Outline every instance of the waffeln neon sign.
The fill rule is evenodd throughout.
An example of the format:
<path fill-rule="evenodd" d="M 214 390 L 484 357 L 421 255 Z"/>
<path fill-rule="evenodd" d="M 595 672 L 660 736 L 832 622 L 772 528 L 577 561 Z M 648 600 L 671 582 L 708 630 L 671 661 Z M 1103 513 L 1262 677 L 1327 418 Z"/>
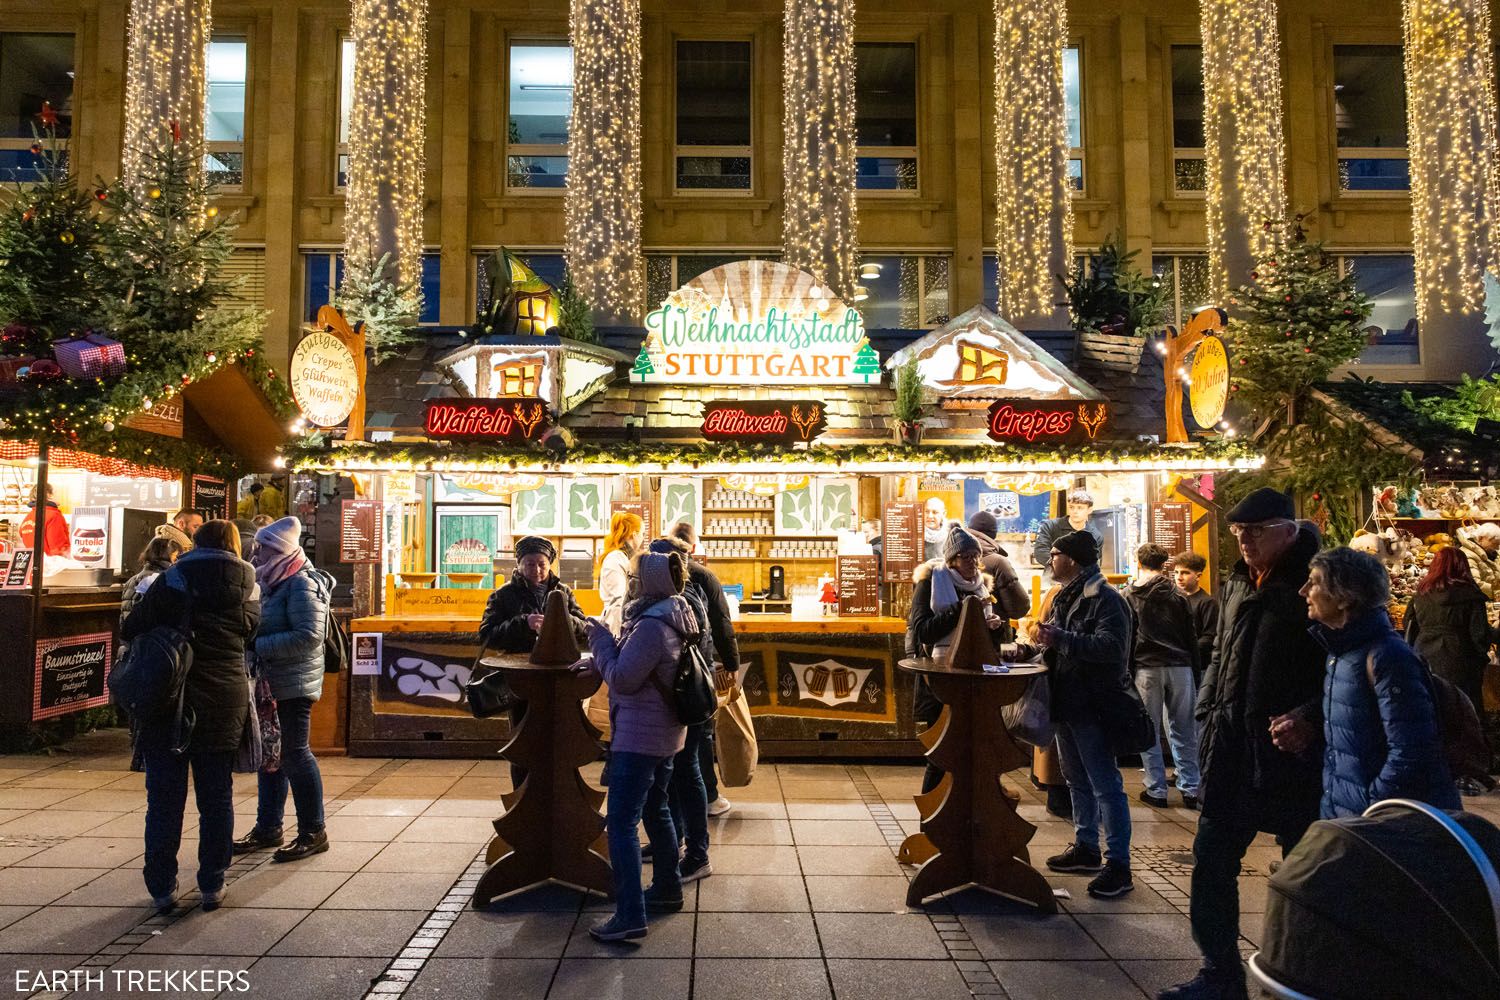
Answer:
<path fill-rule="evenodd" d="M 427 438 L 452 440 L 526 441 L 539 439 L 549 425 L 545 403 L 539 398 L 503 399 L 432 400 L 427 402 L 424 427 Z"/>
<path fill-rule="evenodd" d="M 709 439 L 737 439 L 786 444 L 811 441 L 827 426 L 826 406 L 818 400 L 770 400 L 736 401 L 710 401 L 704 405 L 702 432 Z"/>
<path fill-rule="evenodd" d="M 1076 440 L 1095 440 L 1109 417 L 1108 403 L 1102 402 L 1064 403 L 1037 401 L 1012 401 L 998 400 L 990 406 L 988 433 L 993 440 L 1004 442 L 1048 440 L 1053 441 Z"/>

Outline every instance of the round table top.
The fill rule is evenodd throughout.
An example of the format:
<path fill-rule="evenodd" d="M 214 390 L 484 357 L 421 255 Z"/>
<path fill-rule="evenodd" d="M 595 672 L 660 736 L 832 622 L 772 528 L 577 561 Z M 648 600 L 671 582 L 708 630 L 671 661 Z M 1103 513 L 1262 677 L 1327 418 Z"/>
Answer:
<path fill-rule="evenodd" d="M 1046 673 L 1048 669 L 1045 664 L 1021 663 L 1010 663 L 1008 671 L 1001 673 L 993 673 L 967 668 L 954 668 L 946 662 L 926 657 L 900 660 L 899 665 L 902 669 L 915 673 L 926 674 L 960 676 L 968 678 L 992 678 L 996 679 L 1024 677 L 1030 677 Z"/>
<path fill-rule="evenodd" d="M 570 672 L 577 668 L 591 664 L 591 654 L 586 652 L 581 654 L 579 660 L 572 664 L 559 666 L 541 665 L 530 663 L 530 654 L 494 654 L 481 658 L 480 663 L 486 666 L 499 669 L 518 670 Z"/>

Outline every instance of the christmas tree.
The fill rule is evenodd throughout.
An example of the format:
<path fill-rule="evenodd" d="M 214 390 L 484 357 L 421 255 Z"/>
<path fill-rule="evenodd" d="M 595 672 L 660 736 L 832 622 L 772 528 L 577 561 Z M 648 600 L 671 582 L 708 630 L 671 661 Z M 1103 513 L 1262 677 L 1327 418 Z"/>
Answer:
<path fill-rule="evenodd" d="M 642 346 L 635 360 L 631 373 L 640 376 L 640 381 L 644 383 L 647 375 L 654 374 L 655 369 L 648 351 L 649 339 Z"/>
<path fill-rule="evenodd" d="M 872 377 L 878 377 L 880 373 L 879 357 L 866 337 L 861 343 L 855 354 L 853 371 L 855 375 L 863 375 L 865 383 L 869 383 Z"/>

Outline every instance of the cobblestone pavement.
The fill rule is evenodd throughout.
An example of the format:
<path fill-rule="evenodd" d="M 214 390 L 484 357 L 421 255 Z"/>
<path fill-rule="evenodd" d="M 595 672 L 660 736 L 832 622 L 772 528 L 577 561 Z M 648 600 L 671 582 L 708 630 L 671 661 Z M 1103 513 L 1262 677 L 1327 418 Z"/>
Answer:
<path fill-rule="evenodd" d="M 819 1000 L 959 1000 L 978 995 L 1023 1000 L 1141 998 L 1194 972 L 1197 962 L 1186 916 L 1195 812 L 1141 806 L 1139 772 L 1126 771 L 1134 830 L 1135 892 L 1115 901 L 1092 900 L 1081 877 L 1048 877 L 1063 897 L 1060 914 L 1042 917 L 1004 899 L 971 889 L 914 912 L 903 903 L 912 869 L 896 862 L 896 847 L 917 825 L 918 766 L 861 763 L 763 764 L 752 787 L 727 790 L 735 809 L 712 823 L 714 875 L 689 887 L 685 911 L 656 920 L 639 944 L 601 947 L 586 934 L 609 904 L 561 887 L 547 887 L 475 912 L 468 905 L 508 773 L 502 761 L 323 759 L 331 851 L 294 865 L 272 865 L 266 853 L 239 860 L 231 870 L 225 907 L 205 914 L 191 892 L 173 916 L 154 916 L 141 880 L 143 776 L 131 773 L 121 732 L 109 730 L 75 741 L 67 754 L 0 757 L 0 998 L 171 995 L 332 1000 L 447 996 L 574 1000 Z M 1260 932 L 1275 846 L 1265 837 L 1251 847 L 1240 882 L 1243 947 L 1252 951 Z M 1007 779 L 1022 795 L 1021 814 L 1038 827 L 1030 846 L 1036 863 L 1071 840 L 1071 827 L 1046 815 L 1039 795 Z M 254 823 L 255 778 L 236 776 L 237 832 Z M 196 816 L 188 816 L 180 857 L 185 887 L 196 867 Z M 1500 794 L 1465 803 L 1500 821 Z"/>

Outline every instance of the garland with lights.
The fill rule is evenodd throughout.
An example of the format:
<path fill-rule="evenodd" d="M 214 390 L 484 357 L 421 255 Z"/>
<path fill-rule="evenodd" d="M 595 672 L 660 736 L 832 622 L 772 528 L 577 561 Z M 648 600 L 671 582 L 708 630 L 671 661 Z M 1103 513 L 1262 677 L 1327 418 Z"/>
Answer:
<path fill-rule="evenodd" d="M 211 34 L 211 0 L 131 0 L 125 53 L 127 59 L 122 174 L 129 183 L 144 190 L 151 182 L 143 177 L 159 137 L 160 123 L 173 122 L 180 138 L 196 149 L 203 138 L 206 94 L 206 53 Z"/>

